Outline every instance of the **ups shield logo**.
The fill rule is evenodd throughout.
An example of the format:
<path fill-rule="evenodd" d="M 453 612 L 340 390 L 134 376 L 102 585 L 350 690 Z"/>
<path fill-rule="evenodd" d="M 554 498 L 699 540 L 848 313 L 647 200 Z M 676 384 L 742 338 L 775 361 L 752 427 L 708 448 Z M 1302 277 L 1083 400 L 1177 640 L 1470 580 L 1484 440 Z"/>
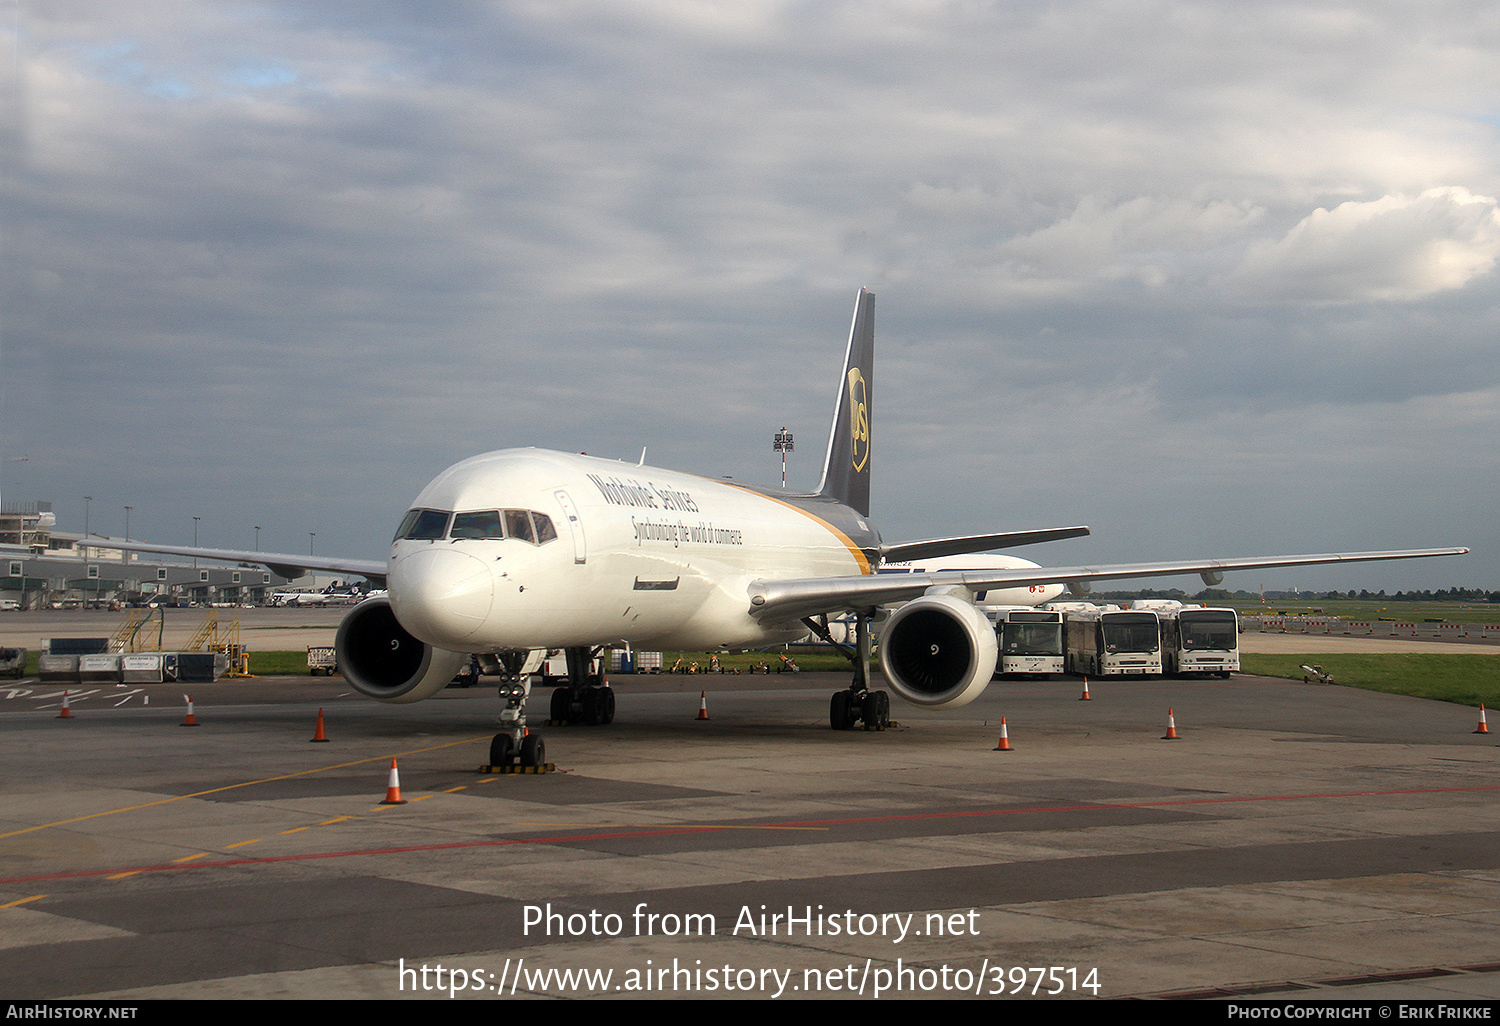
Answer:
<path fill-rule="evenodd" d="M 851 458 L 853 469 L 857 472 L 862 472 L 867 464 L 870 448 L 870 433 L 867 384 L 859 368 L 855 367 L 848 371 L 848 395 L 849 427 L 851 438 Z"/>

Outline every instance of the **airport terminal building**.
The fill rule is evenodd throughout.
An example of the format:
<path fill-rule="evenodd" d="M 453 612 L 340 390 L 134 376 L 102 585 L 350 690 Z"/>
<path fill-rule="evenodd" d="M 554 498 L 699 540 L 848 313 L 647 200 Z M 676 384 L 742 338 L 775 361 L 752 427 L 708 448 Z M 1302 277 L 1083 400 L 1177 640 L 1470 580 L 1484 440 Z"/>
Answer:
<path fill-rule="evenodd" d="M 111 606 L 162 602 L 212 605 L 264 604 L 274 591 L 287 588 L 292 582 L 260 566 L 202 565 L 110 548 L 107 538 L 86 543 L 82 535 L 56 531 L 50 503 L 6 503 L 0 510 L 0 609 L 28 609 Z"/>

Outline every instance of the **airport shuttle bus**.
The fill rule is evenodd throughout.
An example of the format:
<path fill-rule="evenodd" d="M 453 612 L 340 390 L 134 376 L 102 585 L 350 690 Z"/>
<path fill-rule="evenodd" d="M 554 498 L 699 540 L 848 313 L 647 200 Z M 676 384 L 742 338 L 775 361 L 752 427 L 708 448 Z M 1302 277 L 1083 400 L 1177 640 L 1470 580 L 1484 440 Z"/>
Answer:
<path fill-rule="evenodd" d="M 1047 675 L 1064 672 L 1063 614 L 1059 611 L 1020 607 L 995 610 L 995 625 L 1000 652 L 997 672 L 1002 676 L 1033 675 Z"/>
<path fill-rule="evenodd" d="M 1065 653 L 1068 672 L 1088 676 L 1157 675 L 1162 674 L 1162 651 L 1160 626 L 1157 613 L 1149 610 L 1095 609 L 1069 609 L 1064 615 Z"/>
<path fill-rule="evenodd" d="M 1186 607 L 1178 611 L 1161 615 L 1163 662 L 1164 672 L 1171 675 L 1216 674 L 1226 678 L 1240 669 L 1237 616 L 1234 609 Z"/>

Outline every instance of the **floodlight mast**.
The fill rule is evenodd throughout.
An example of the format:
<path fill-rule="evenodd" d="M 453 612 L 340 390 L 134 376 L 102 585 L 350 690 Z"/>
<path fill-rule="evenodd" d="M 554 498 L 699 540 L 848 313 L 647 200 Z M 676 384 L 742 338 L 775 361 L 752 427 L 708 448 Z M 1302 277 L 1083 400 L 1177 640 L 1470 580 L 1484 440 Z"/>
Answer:
<path fill-rule="evenodd" d="M 782 478 L 781 485 L 784 491 L 786 486 L 786 454 L 794 449 L 793 433 L 787 431 L 784 426 L 774 435 L 773 449 L 781 454 L 782 468 Z"/>

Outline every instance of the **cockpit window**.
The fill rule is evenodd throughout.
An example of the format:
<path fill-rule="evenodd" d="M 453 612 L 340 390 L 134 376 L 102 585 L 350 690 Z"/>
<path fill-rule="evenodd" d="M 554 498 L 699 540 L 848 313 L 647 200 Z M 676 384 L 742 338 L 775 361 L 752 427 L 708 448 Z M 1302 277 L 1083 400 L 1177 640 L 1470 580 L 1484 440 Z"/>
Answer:
<path fill-rule="evenodd" d="M 496 540 L 510 538 L 540 545 L 555 540 L 558 534 L 550 517 L 539 512 L 523 510 L 494 510 L 451 513 L 439 510 L 412 509 L 404 516 L 395 539 L 430 540 Z"/>
<path fill-rule="evenodd" d="M 527 510 L 505 510 L 504 513 L 507 537 L 521 539 L 530 542 L 536 542 Z"/>
<path fill-rule="evenodd" d="M 555 539 L 557 534 L 550 517 L 540 512 L 532 511 L 531 515 L 536 529 L 536 540 L 539 545 Z"/>
<path fill-rule="evenodd" d="M 455 514 L 449 536 L 454 539 L 498 539 L 506 537 L 499 512 L 491 510 L 479 512 L 465 512 Z"/>
<path fill-rule="evenodd" d="M 450 515 L 447 511 L 415 509 L 408 512 L 402 523 L 397 535 L 397 539 L 436 540 L 443 538 L 447 532 Z"/>

